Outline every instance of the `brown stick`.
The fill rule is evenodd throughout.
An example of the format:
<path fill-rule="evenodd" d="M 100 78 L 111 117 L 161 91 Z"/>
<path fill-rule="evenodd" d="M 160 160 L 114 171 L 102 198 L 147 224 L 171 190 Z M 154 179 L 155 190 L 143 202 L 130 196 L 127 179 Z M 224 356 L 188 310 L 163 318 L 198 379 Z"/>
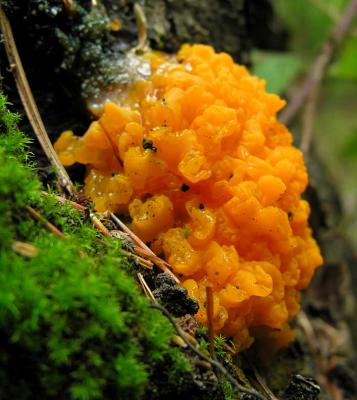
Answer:
<path fill-rule="evenodd" d="M 317 104 L 320 86 L 319 84 L 308 94 L 307 101 L 303 115 L 302 124 L 301 142 L 300 147 L 305 157 L 305 160 L 307 160 L 308 155 L 312 138 L 312 134 L 315 118 Z"/>
<path fill-rule="evenodd" d="M 121 249 L 120 252 L 123 255 L 129 258 L 133 259 L 139 263 L 143 267 L 151 270 L 153 267 L 153 263 L 149 260 L 147 260 L 135 254 L 130 252 L 123 249 Z"/>
<path fill-rule="evenodd" d="M 144 292 L 149 299 L 154 303 L 157 303 L 157 301 L 154 296 L 152 292 L 144 278 L 142 274 L 141 273 L 137 273 L 138 278 L 140 283 L 142 287 Z"/>
<path fill-rule="evenodd" d="M 61 185 L 67 189 L 69 193 L 73 193 L 73 185 L 66 171 L 60 161 L 49 139 L 45 128 L 34 99 L 18 52 L 10 24 L 1 6 L 0 7 L 0 19 L 1 31 L 3 31 L 5 48 L 11 69 L 13 73 L 20 97 L 31 125 L 46 155 L 55 168 L 59 176 Z"/>
<path fill-rule="evenodd" d="M 93 224 L 103 235 L 107 237 L 111 237 L 111 235 L 109 231 L 104 225 L 95 215 L 91 213 L 90 215 L 91 221 L 92 219 Z"/>
<path fill-rule="evenodd" d="M 280 122 L 288 125 L 303 105 L 310 92 L 314 90 L 320 83 L 327 67 L 331 60 L 333 55 L 350 29 L 353 20 L 357 13 L 357 0 L 351 0 L 343 15 L 339 20 L 332 32 L 329 38 L 322 48 L 315 62 L 312 66 L 301 87 L 292 98 L 287 107 L 282 112 L 279 117 Z"/>
<path fill-rule="evenodd" d="M 206 289 L 206 296 L 207 310 L 208 328 L 209 342 L 210 354 L 212 359 L 216 359 L 215 355 L 214 338 L 215 337 L 214 332 L 213 323 L 214 307 L 213 290 L 211 286 L 207 286 Z"/>
<path fill-rule="evenodd" d="M 25 207 L 34 219 L 44 224 L 45 227 L 51 232 L 57 236 L 61 238 L 63 238 L 65 237 L 63 233 L 55 226 L 46 219 L 37 211 L 30 206 L 25 206 Z"/>
<path fill-rule="evenodd" d="M 267 396 L 268 400 L 279 400 L 270 389 L 267 385 L 263 377 L 262 377 L 257 369 L 248 356 L 248 355 L 243 353 L 244 358 L 248 363 L 254 375 L 255 379 Z"/>

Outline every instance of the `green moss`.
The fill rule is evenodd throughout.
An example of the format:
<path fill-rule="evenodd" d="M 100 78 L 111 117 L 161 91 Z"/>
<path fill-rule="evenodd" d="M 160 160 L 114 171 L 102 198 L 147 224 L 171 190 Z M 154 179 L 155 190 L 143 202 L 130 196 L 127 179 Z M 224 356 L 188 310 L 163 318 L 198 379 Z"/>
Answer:
<path fill-rule="evenodd" d="M 237 396 L 236 392 L 231 382 L 226 379 L 225 377 L 221 377 L 220 382 L 222 388 L 224 393 L 224 396 L 225 400 L 234 400 L 238 397 Z"/>
<path fill-rule="evenodd" d="M 226 341 L 226 339 L 223 335 L 219 335 L 215 337 L 214 342 L 216 353 L 217 357 L 224 357 L 227 352 L 227 349 L 224 348 L 224 345 Z"/>
<path fill-rule="evenodd" d="M 113 239 L 98 240 L 98 234 L 86 220 L 83 214 L 71 208 L 69 204 L 60 205 L 53 195 L 41 197 L 41 186 L 29 157 L 28 147 L 29 141 L 16 127 L 18 117 L 7 110 L 6 99 L 0 95 L 0 270 L 0 374 L 1 398 L 28 399 L 38 398 L 75 399 L 80 400 L 126 398 L 136 399 L 145 397 L 151 377 L 158 373 L 155 368 L 163 362 L 177 375 L 189 371 L 190 365 L 184 355 L 169 345 L 173 331 L 171 325 L 159 312 L 150 308 L 135 281 L 127 272 L 131 267 L 130 262 L 120 254 L 120 242 Z M 24 208 L 30 204 L 65 233 L 66 239 L 60 239 L 46 230 L 41 223 L 33 220 Z M 11 245 L 14 239 L 30 243 L 38 249 L 38 254 L 30 259 L 13 252 Z"/>

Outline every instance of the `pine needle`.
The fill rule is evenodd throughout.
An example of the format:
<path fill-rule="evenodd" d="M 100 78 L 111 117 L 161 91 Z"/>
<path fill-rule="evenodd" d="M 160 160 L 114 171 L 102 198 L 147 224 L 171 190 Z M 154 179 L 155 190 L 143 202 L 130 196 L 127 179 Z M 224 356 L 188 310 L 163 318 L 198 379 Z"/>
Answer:
<path fill-rule="evenodd" d="M 110 231 L 106 228 L 102 222 L 93 214 L 91 212 L 90 216 L 91 220 L 92 220 L 93 224 L 103 235 L 107 237 L 111 237 Z"/>
<path fill-rule="evenodd" d="M 144 292 L 149 299 L 154 303 L 157 303 L 157 301 L 154 296 L 152 292 L 144 278 L 142 274 L 141 273 L 137 273 L 138 278 L 140 283 L 142 287 Z"/>
<path fill-rule="evenodd" d="M 214 308 L 213 294 L 213 290 L 211 286 L 207 286 L 206 289 L 206 294 L 207 312 L 208 326 L 209 342 L 210 354 L 212 359 L 216 359 L 215 353 L 214 340 L 213 316 Z"/>
<path fill-rule="evenodd" d="M 33 208 L 30 206 L 25 206 L 25 207 L 34 219 L 40 222 L 52 233 L 57 236 L 61 238 L 63 238 L 65 237 L 63 233 L 55 226 L 44 217 L 37 211 Z"/>
<path fill-rule="evenodd" d="M 245 359 L 248 363 L 253 373 L 255 379 L 262 389 L 266 394 L 269 400 L 279 400 L 270 389 L 267 385 L 264 379 L 259 372 L 252 362 L 250 360 L 247 354 L 243 353 L 243 355 Z"/>
<path fill-rule="evenodd" d="M 149 260 L 147 260 L 135 254 L 130 252 L 123 249 L 121 249 L 120 252 L 128 258 L 132 259 L 138 263 L 143 267 L 151 270 L 153 267 L 153 263 Z"/>
<path fill-rule="evenodd" d="M 1 6 L 0 7 L 0 24 L 2 32 L 4 36 L 4 41 L 6 53 L 9 61 L 10 67 L 14 76 L 18 91 L 23 105 L 30 123 L 43 150 L 51 163 L 55 168 L 59 178 L 61 186 L 65 188 L 70 194 L 74 193 L 73 184 L 66 171 L 60 161 L 50 141 L 34 99 L 23 67 L 17 48 L 9 21 L 6 16 Z"/>
<path fill-rule="evenodd" d="M 126 226 L 120 219 L 111 212 L 109 214 L 113 220 L 120 228 L 122 230 L 128 235 L 136 246 L 137 246 L 136 251 L 143 257 L 147 257 L 153 262 L 161 269 L 165 272 L 172 276 L 176 283 L 180 283 L 179 279 L 177 278 L 169 268 L 169 264 L 164 261 L 155 255 L 150 248 Z"/>

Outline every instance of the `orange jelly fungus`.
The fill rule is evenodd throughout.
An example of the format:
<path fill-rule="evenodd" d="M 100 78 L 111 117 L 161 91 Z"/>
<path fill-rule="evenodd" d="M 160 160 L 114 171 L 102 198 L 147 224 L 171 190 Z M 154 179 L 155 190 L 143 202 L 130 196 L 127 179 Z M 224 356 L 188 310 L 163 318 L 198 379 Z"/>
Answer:
<path fill-rule="evenodd" d="M 265 81 L 251 75 L 244 66 L 237 65 L 228 54 L 215 52 L 211 47 L 202 45 L 184 45 L 175 58 L 158 53 L 145 55 L 151 66 L 150 79 L 138 81 L 119 94 L 120 104 L 106 102 L 99 120 L 92 123 L 83 137 L 75 137 L 71 131 L 64 131 L 54 146 L 65 167 L 77 162 L 88 165 L 84 191 L 92 199 L 98 212 L 109 211 L 130 214 L 132 230 L 168 261 L 190 295 L 200 303 L 196 319 L 207 326 L 206 288 L 209 284 L 213 289 L 213 323 L 215 331 L 233 337 L 239 349 L 248 347 L 255 337 L 264 336 L 281 345 L 287 344 L 294 336 L 288 324 L 299 310 L 300 291 L 308 285 L 315 270 L 322 262 L 320 252 L 308 226 L 309 204 L 300 198 L 307 185 L 308 178 L 301 151 L 292 146 L 292 137 L 287 128 L 277 120 L 276 114 L 286 103 L 277 96 L 265 92 Z"/>

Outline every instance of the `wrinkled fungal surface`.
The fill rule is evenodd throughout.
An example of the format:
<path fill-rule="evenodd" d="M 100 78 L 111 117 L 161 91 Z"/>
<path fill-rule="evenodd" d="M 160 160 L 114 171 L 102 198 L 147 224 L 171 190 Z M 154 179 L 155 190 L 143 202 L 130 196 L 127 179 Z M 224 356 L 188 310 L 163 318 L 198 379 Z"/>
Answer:
<path fill-rule="evenodd" d="M 233 337 L 239 349 L 250 346 L 254 339 L 263 337 L 276 347 L 284 346 L 295 337 L 288 323 L 299 311 L 300 291 L 308 285 L 315 270 L 322 262 L 320 252 L 308 226 L 309 206 L 301 197 L 309 181 L 301 151 L 292 145 L 292 136 L 286 127 L 277 120 L 276 114 L 284 105 L 284 101 L 274 94 L 265 93 L 265 81 L 249 74 L 245 67 L 236 64 L 228 54 L 215 52 L 211 47 L 202 45 L 184 45 L 175 57 L 157 53 L 143 55 L 143 65 L 150 67 L 149 79 L 138 81 L 129 87 L 118 86 L 109 90 L 102 99 L 104 105 L 94 108 L 100 119 L 93 122 L 81 138 L 68 131 L 62 133 L 55 146 L 61 160 L 66 167 L 77 162 L 87 165 L 84 193 L 93 200 L 98 213 L 108 209 L 118 213 L 130 213 L 131 229 L 153 248 L 157 254 L 163 254 L 193 299 L 199 302 L 199 310 L 195 317 L 203 325 L 207 325 L 206 286 L 213 286 L 213 323 L 215 331 Z"/>

